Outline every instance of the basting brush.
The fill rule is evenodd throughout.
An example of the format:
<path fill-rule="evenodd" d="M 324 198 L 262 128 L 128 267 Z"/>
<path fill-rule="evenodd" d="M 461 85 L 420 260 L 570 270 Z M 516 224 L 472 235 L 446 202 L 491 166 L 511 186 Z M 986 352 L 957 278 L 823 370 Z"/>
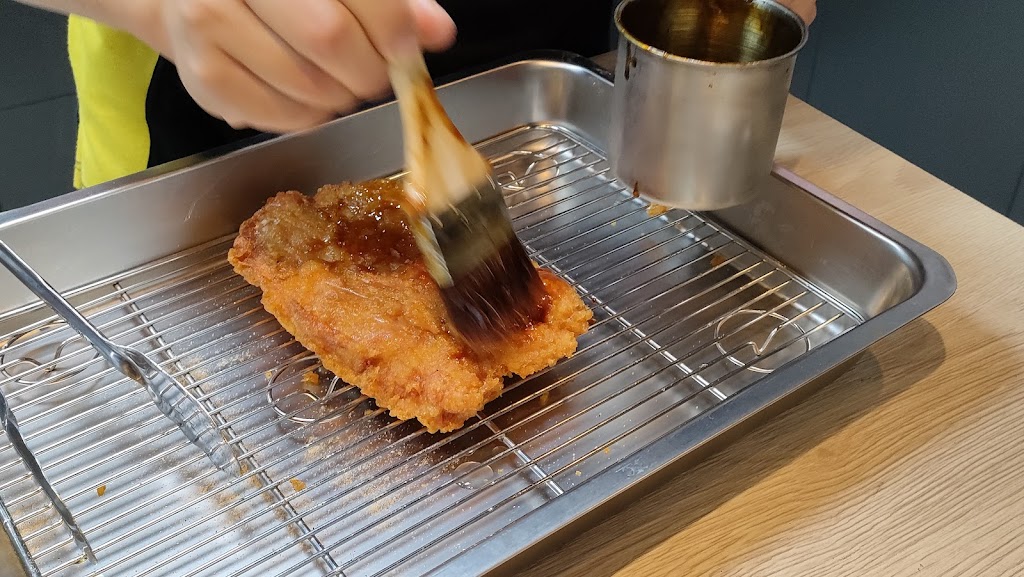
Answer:
<path fill-rule="evenodd" d="M 423 255 L 429 272 L 440 288 L 443 301 L 455 329 L 471 344 L 483 344 L 500 340 L 505 335 L 543 319 L 548 299 L 539 275 L 514 231 L 502 193 L 488 161 L 464 139 L 445 112 L 436 94 L 422 55 L 414 52 L 402 60 L 390 62 L 389 72 L 400 110 L 407 172 L 405 183 L 407 202 L 403 203 L 416 241 Z"/>

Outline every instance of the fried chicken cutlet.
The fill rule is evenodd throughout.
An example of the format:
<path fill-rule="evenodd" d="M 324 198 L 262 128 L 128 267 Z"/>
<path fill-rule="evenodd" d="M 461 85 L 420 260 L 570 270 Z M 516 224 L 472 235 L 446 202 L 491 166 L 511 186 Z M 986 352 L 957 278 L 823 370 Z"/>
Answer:
<path fill-rule="evenodd" d="M 432 432 L 448 432 L 459 428 L 488 402 L 501 395 L 504 376 L 529 376 L 576 352 L 577 338 L 586 331 L 592 314 L 570 285 L 549 271 L 539 269 L 550 301 L 544 319 L 485 350 L 470 349 L 450 326 L 437 284 L 430 278 L 401 209 L 402 186 L 399 181 L 382 179 L 362 183 L 324 186 L 313 198 L 294 191 L 279 193 L 242 225 L 227 257 L 237 273 L 262 290 L 262 304 L 298 342 L 319 356 L 324 367 L 363 392 L 399 419 L 416 419 Z"/>

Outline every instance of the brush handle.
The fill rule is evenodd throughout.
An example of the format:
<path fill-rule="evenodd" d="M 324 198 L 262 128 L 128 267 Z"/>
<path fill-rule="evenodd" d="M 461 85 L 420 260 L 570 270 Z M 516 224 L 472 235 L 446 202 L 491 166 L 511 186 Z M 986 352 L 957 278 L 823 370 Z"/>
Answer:
<path fill-rule="evenodd" d="M 392 60 L 389 65 L 389 74 L 397 98 L 403 129 L 403 137 L 407 176 L 407 193 L 421 213 L 442 214 L 467 196 L 489 178 L 491 170 L 489 163 L 466 141 L 446 113 L 438 98 L 421 53 L 415 52 Z"/>

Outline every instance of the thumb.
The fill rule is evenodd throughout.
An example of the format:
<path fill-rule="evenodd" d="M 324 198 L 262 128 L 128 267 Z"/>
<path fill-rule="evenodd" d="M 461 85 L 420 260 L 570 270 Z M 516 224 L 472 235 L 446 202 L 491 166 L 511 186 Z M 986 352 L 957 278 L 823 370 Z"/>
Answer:
<path fill-rule="evenodd" d="M 456 25 L 447 12 L 434 0 L 409 0 L 414 17 L 419 42 L 427 51 L 442 51 L 451 46 L 455 39 L 456 33 Z"/>

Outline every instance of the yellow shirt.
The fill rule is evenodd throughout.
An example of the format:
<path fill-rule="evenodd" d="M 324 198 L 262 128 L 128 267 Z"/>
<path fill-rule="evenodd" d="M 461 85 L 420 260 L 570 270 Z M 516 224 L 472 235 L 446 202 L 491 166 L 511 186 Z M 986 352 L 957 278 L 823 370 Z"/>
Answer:
<path fill-rule="evenodd" d="M 146 97 L 159 54 L 132 36 L 80 16 L 70 16 L 68 23 L 68 47 L 71 66 L 77 90 L 79 118 L 74 173 L 75 188 L 91 186 L 146 169 L 149 156 L 150 138 L 145 109 Z"/>

